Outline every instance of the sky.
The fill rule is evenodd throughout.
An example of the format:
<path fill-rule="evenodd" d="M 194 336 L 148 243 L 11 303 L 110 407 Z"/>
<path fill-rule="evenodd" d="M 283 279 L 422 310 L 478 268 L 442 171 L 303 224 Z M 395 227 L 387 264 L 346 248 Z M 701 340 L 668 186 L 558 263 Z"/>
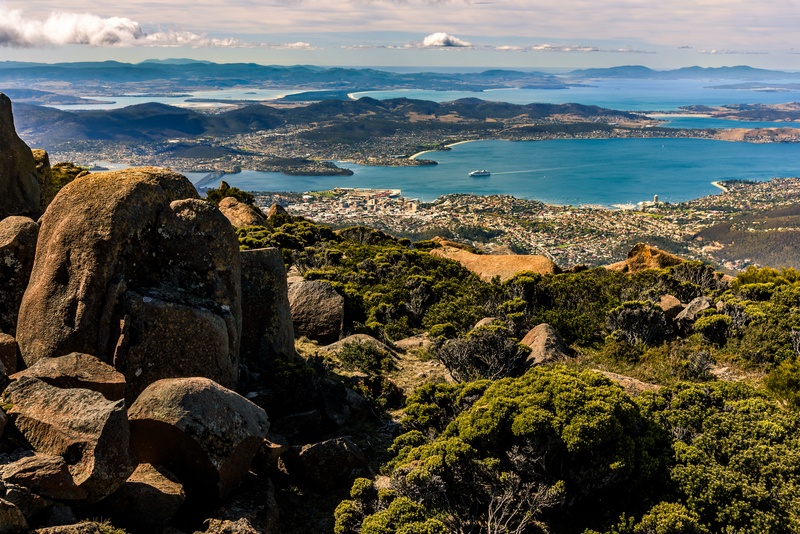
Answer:
<path fill-rule="evenodd" d="M 404 67 L 506 67 L 540 69 L 573 68 L 639 64 L 655 68 L 740 65 L 800 71 L 800 0 L 507 0 L 224 0 L 158 0 L 70 1 L 38 0 L 0 0 L 0 60 L 52 62 L 111 60 L 137 62 L 147 59 L 187 58 L 224 62 Z"/>

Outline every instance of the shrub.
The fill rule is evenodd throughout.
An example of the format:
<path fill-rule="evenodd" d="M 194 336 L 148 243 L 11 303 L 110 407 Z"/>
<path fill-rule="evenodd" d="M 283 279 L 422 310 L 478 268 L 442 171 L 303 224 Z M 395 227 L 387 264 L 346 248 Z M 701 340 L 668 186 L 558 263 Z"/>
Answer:
<path fill-rule="evenodd" d="M 215 204 L 219 204 L 225 197 L 234 197 L 240 202 L 250 205 L 255 204 L 255 197 L 250 193 L 235 187 L 232 187 L 224 180 L 220 182 L 219 188 L 213 189 L 206 190 L 206 199 Z"/>
<path fill-rule="evenodd" d="M 455 380 L 463 382 L 484 378 L 495 379 L 514 375 L 520 372 L 530 349 L 518 343 L 507 328 L 497 325 L 477 327 L 465 337 L 443 341 L 440 337 L 434 348 L 435 355 L 443 363 Z"/>
<path fill-rule="evenodd" d="M 693 325 L 694 330 L 702 335 L 711 342 L 721 345 L 725 343 L 729 331 L 732 325 L 733 321 L 729 315 L 714 313 L 716 314 L 705 315 L 698 318 Z"/>
<path fill-rule="evenodd" d="M 658 343 L 665 339 L 671 332 L 666 316 L 661 308 L 648 301 L 628 301 L 608 312 L 606 323 L 607 328 L 615 334 L 617 338 L 632 345 L 641 344 L 649 345 Z"/>
<path fill-rule="evenodd" d="M 364 372 L 375 373 L 389 372 L 395 368 L 394 362 L 391 354 L 387 351 L 370 342 L 364 342 L 350 341 L 343 344 L 337 353 L 337 357 L 346 369 L 356 369 Z"/>

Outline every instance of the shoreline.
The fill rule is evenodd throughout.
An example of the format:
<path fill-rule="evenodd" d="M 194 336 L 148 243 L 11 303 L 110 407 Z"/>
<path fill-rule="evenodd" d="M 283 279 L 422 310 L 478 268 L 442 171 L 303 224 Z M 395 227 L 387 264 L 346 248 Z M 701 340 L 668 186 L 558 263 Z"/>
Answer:
<path fill-rule="evenodd" d="M 722 185 L 720 181 L 714 181 L 710 182 L 712 186 L 719 188 L 721 190 L 725 193 L 729 193 L 730 191 L 726 187 Z"/>

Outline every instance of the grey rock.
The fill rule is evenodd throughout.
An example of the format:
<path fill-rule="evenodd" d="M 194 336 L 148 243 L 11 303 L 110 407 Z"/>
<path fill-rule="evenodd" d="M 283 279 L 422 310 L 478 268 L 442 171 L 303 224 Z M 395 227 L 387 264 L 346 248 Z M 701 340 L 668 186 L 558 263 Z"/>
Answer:
<path fill-rule="evenodd" d="M 28 284 L 33 266 L 39 229 L 38 225 L 31 218 L 19 216 L 13 216 L 0 220 L 0 331 L 15 335 L 18 313 L 23 296 Z"/>
<path fill-rule="evenodd" d="M 531 348 L 531 353 L 526 357 L 525 367 L 528 368 L 547 363 L 565 360 L 569 358 L 569 348 L 568 348 L 555 328 L 548 324 L 542 323 L 531 329 L 521 341 L 521 343 Z"/>
<path fill-rule="evenodd" d="M 38 361 L 32 366 L 11 376 L 12 381 L 27 376 L 39 379 L 53 386 L 64 389 L 86 389 L 98 392 L 107 399 L 113 401 L 119 400 L 124 398 L 126 384 L 124 375 L 109 365 L 91 355 L 79 353 L 72 353 L 68 355 L 56 358 L 46 358 Z"/>
<path fill-rule="evenodd" d="M 337 341 L 341 337 L 344 315 L 344 298 L 336 292 L 328 282 L 303 280 L 290 284 L 288 294 L 296 336 L 305 336 L 312 340 L 327 344 Z"/>
<path fill-rule="evenodd" d="M 281 461 L 287 474 L 295 481 L 317 489 L 330 489 L 350 484 L 358 476 L 368 473 L 367 461 L 362 451 L 347 437 L 328 440 L 318 443 L 293 447 L 281 457 Z"/>
<path fill-rule="evenodd" d="M 41 193 L 34 157 L 30 149 L 18 136 L 15 130 L 13 118 L 11 100 L 5 95 L 0 92 L 0 145 L 2 149 L 3 155 L 0 159 L 0 219 L 16 215 L 38 218 L 42 214 Z"/>
<path fill-rule="evenodd" d="M 76 485 L 63 457 L 44 454 L 33 454 L 8 464 L 0 465 L 0 478 L 5 482 L 25 487 L 35 494 L 48 499 L 70 500 L 75 501 L 87 498 L 87 492 Z"/>

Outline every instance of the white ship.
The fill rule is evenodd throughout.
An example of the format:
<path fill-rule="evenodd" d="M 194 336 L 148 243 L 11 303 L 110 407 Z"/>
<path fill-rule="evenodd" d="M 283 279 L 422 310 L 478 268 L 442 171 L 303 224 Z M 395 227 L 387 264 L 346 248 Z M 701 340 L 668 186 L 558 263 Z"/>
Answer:
<path fill-rule="evenodd" d="M 471 177 L 487 177 L 491 175 L 491 172 L 488 170 L 482 169 L 484 170 L 475 170 L 470 172 L 469 175 Z"/>

